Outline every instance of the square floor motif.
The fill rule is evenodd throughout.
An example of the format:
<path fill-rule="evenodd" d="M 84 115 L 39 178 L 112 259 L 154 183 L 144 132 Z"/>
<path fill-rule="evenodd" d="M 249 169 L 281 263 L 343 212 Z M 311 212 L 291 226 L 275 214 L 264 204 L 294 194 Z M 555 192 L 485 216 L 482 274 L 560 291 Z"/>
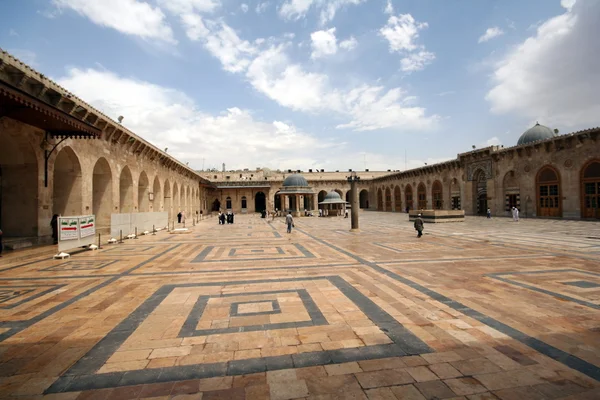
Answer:
<path fill-rule="evenodd" d="M 162 286 L 59 378 L 45 393 L 51 393 L 152 383 L 159 377 L 163 381 L 194 379 L 228 375 L 243 375 L 271 370 L 294 368 L 427 353 L 432 351 L 425 343 L 369 298 L 342 277 L 336 275 L 272 280 L 175 284 Z M 136 352 L 140 348 L 148 358 L 137 362 L 123 363 L 123 359 Z M 312 350 L 297 351 L 296 346 L 314 346 Z M 277 284 L 278 290 L 267 290 Z"/>
<path fill-rule="evenodd" d="M 581 281 L 561 282 L 563 284 L 587 289 L 590 288 L 596 288 L 600 287 L 600 284 L 595 283 L 590 281 L 586 281 L 580 280 Z"/>
<path fill-rule="evenodd" d="M 110 265 L 115 263 L 120 260 L 73 260 L 75 261 L 70 261 L 42 269 L 40 270 L 45 271 L 60 271 L 83 270 L 97 270 L 102 269 Z"/>
<path fill-rule="evenodd" d="M 302 245 L 298 243 L 292 244 L 284 244 L 277 246 L 263 246 L 259 245 L 253 246 L 206 246 L 195 258 L 191 260 L 192 263 L 209 262 L 253 261 L 284 260 L 315 258 L 314 254 L 312 253 Z"/>
<path fill-rule="evenodd" d="M 281 313 L 281 309 L 277 300 L 264 300 L 260 301 L 236 302 L 231 304 L 230 312 L 230 316 L 242 316 L 265 315 Z"/>
<path fill-rule="evenodd" d="M 65 285 L 8 285 L 4 286 L 0 286 L 0 309 L 11 309 L 36 299 Z"/>

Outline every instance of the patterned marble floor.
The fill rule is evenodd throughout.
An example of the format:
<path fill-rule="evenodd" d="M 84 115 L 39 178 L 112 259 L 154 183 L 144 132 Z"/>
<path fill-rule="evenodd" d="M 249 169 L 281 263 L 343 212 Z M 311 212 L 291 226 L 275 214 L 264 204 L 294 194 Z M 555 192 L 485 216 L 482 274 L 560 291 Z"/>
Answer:
<path fill-rule="evenodd" d="M 158 233 L 91 252 L 80 252 L 65 260 L 50 260 L 45 254 L 0 259 L 0 398 L 119 399 L 151 398 L 206 399 L 600 399 L 600 223 L 571 221 L 468 218 L 464 223 L 426 224 L 425 236 L 418 240 L 406 214 L 361 212 L 361 232 L 349 233 L 349 218 L 297 218 L 295 231 L 287 235 L 282 218 L 267 221 L 254 215 L 239 215 L 233 225 L 218 226 L 215 218 L 202 221 L 187 234 Z"/>

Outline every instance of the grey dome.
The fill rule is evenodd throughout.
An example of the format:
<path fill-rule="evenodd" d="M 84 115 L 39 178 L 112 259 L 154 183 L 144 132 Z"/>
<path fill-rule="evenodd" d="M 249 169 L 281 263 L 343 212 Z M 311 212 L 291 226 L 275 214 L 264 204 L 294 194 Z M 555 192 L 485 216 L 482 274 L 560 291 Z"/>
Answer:
<path fill-rule="evenodd" d="M 517 145 L 521 145 L 552 138 L 557 136 L 554 131 L 550 128 L 536 123 L 536 125 L 524 132 L 519 139 Z"/>
<path fill-rule="evenodd" d="M 308 183 L 307 181 L 302 175 L 298 174 L 292 174 L 285 179 L 282 186 L 285 187 L 308 187 Z"/>
<path fill-rule="evenodd" d="M 329 200 L 341 200 L 341 196 L 335 191 L 331 191 L 324 197 L 324 201 Z"/>

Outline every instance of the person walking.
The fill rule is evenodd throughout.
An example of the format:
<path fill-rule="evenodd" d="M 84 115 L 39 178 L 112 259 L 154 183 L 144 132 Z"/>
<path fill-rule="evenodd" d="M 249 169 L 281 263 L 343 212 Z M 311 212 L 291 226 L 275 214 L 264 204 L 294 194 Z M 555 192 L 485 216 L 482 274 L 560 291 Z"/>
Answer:
<path fill-rule="evenodd" d="M 52 232 L 53 244 L 58 244 L 58 219 L 59 215 L 58 214 L 54 214 L 51 220 L 50 225 L 52 229 Z"/>
<path fill-rule="evenodd" d="M 177 215 L 178 224 L 179 223 L 181 223 L 182 216 L 182 212 L 180 210 Z"/>
<path fill-rule="evenodd" d="M 424 224 L 420 214 L 418 214 L 418 215 L 414 222 L 414 227 L 416 231 L 417 229 L 418 234 L 417 236 L 419 239 L 422 235 L 422 232 L 424 228 Z"/>
<path fill-rule="evenodd" d="M 181 221 L 184 225 L 186 221 L 186 218 L 185 211 L 181 211 L 181 218 L 180 223 Z"/>
<path fill-rule="evenodd" d="M 514 207 L 514 221 L 519 222 L 519 212 L 518 208 Z"/>
<path fill-rule="evenodd" d="M 203 210 L 200 210 L 200 221 L 204 220 L 203 219 Z"/>
<path fill-rule="evenodd" d="M 292 229 L 293 225 L 294 226 L 293 222 L 293 218 L 291 214 L 291 211 L 288 211 L 288 213 L 286 217 L 287 229 L 287 233 L 291 233 Z"/>
<path fill-rule="evenodd" d="M 487 210 L 487 218 L 490 219 L 491 217 L 491 210 L 489 207 Z"/>

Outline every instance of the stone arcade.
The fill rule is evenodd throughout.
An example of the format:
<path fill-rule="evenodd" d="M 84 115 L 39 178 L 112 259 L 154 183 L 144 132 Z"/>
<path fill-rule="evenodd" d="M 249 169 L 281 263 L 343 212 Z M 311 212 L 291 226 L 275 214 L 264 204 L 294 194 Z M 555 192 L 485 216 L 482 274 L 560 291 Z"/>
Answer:
<path fill-rule="evenodd" d="M 0 58 L 0 222 L 6 239 L 12 237 L 25 238 L 32 243 L 48 241 L 51 231 L 49 222 L 53 214 L 96 214 L 99 231 L 108 231 L 112 213 L 167 211 L 171 222 L 180 209 L 190 216 L 202 210 L 205 215 L 222 210 L 244 213 L 286 208 L 297 212 L 316 209 L 332 189 L 345 201 L 350 201 L 349 172 L 314 170 L 273 171 L 266 169 L 220 172 L 195 171 L 154 146 L 7 53 L 2 51 Z M 358 186 L 360 208 L 388 212 L 402 212 L 408 209 L 463 209 L 467 215 L 482 215 L 489 206 L 494 216 L 508 216 L 512 206 L 519 208 L 523 217 L 599 218 L 600 176 L 600 127 L 559 136 L 549 128 L 537 124 L 522 135 L 515 147 L 492 146 L 459 154 L 456 159 L 407 171 L 357 171 L 361 179 Z"/>

